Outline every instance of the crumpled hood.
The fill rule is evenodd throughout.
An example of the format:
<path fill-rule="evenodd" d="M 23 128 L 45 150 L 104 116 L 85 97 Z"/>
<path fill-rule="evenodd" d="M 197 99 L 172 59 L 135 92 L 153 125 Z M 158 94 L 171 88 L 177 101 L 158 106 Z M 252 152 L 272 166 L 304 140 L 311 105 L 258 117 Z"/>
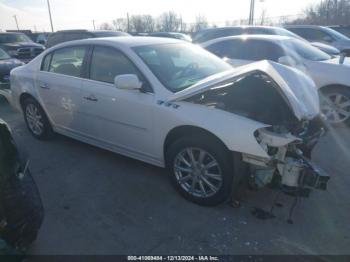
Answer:
<path fill-rule="evenodd" d="M 320 113 L 319 104 L 319 98 L 315 84 L 312 79 L 299 70 L 289 67 L 270 61 L 264 60 L 239 67 L 220 73 L 216 74 L 204 79 L 192 86 L 182 91 L 176 93 L 169 97 L 168 101 L 180 101 L 188 98 L 194 95 L 204 92 L 209 89 L 222 82 L 224 82 L 230 79 L 234 80 L 252 72 L 257 71 L 263 72 L 270 76 L 278 85 L 283 96 L 298 120 L 310 120 Z"/>

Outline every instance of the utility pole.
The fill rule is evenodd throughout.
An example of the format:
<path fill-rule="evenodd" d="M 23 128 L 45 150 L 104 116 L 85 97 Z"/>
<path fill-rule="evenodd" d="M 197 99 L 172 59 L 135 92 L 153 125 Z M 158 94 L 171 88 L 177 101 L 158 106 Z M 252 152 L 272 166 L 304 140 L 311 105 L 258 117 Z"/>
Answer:
<path fill-rule="evenodd" d="M 54 32 L 52 20 L 51 11 L 49 0 L 47 0 L 48 9 L 50 21 L 51 29 L 52 32 Z"/>
<path fill-rule="evenodd" d="M 95 25 L 95 20 L 92 20 L 94 30 L 96 30 Z"/>
<path fill-rule="evenodd" d="M 254 21 L 254 12 L 255 4 L 255 0 L 251 0 L 250 7 L 249 19 L 248 23 L 249 25 L 253 25 Z"/>
<path fill-rule="evenodd" d="M 127 31 L 129 34 L 130 30 L 130 26 L 129 17 L 129 13 L 127 13 Z"/>
<path fill-rule="evenodd" d="M 17 29 L 19 32 L 19 27 L 17 19 L 17 16 L 15 15 L 12 16 L 14 17 Z"/>

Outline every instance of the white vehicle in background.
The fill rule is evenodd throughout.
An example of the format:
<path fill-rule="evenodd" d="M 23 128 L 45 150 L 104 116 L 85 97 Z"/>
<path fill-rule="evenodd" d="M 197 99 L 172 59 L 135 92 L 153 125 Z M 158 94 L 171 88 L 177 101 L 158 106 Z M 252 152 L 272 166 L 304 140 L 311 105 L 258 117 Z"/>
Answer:
<path fill-rule="evenodd" d="M 340 57 L 333 57 L 295 38 L 281 36 L 253 35 L 242 35 L 240 36 L 226 37 L 213 40 L 202 44 L 202 47 L 222 58 L 234 66 L 239 66 L 262 60 L 269 60 L 294 67 L 303 71 L 313 79 L 321 95 L 321 109 L 331 124 L 345 124 L 350 125 L 350 62 L 348 58 Z"/>
<path fill-rule="evenodd" d="M 119 38 L 89 39 L 64 43 L 47 50 L 30 63 L 11 72 L 12 106 L 23 112 L 26 124 L 33 136 L 39 139 L 45 139 L 55 132 L 161 167 L 167 167 L 172 181 L 178 191 L 188 199 L 202 205 L 215 205 L 225 200 L 233 193 L 240 180 L 245 178 L 260 187 L 277 180 L 280 187 L 297 193 L 301 186 L 325 189 L 329 177 L 318 170 L 310 160 L 310 152 L 324 131 L 319 116 L 318 94 L 311 79 L 299 71 L 276 63 L 264 62 L 254 63 L 236 70 L 228 64 L 200 47 L 174 39 L 147 37 L 123 37 Z M 250 172 L 243 172 L 248 164 Z"/>

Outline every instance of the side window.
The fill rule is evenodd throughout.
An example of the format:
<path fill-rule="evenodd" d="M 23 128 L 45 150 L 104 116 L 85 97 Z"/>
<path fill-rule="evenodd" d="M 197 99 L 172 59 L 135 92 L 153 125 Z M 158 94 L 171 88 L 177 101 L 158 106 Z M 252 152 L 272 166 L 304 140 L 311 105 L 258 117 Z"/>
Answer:
<path fill-rule="evenodd" d="M 244 51 L 249 59 L 248 60 L 258 61 L 263 60 L 269 60 L 277 62 L 280 57 L 284 56 L 284 52 L 282 48 L 279 46 L 271 42 L 267 41 L 262 41 L 256 40 L 254 41 L 248 41 Z"/>
<path fill-rule="evenodd" d="M 294 28 L 296 29 L 292 29 L 291 31 L 306 39 L 310 41 L 316 40 L 318 39 L 317 35 L 317 31 L 313 29 L 307 28 Z"/>
<path fill-rule="evenodd" d="M 49 72 L 67 75 L 76 77 L 80 77 L 82 72 L 82 66 L 84 58 L 86 51 L 86 47 L 80 47 L 69 47 L 61 49 L 54 51 L 49 68 Z"/>
<path fill-rule="evenodd" d="M 135 74 L 139 76 L 140 80 L 143 80 L 139 72 L 129 59 L 125 57 L 122 53 L 112 48 L 98 46 L 94 48 L 90 68 L 90 78 L 94 80 L 109 83 L 114 83 L 115 76 L 125 74 Z"/>
<path fill-rule="evenodd" d="M 65 41 L 70 41 L 84 39 L 93 37 L 92 36 L 92 35 L 88 33 L 82 32 L 73 32 L 71 33 L 66 33 L 65 36 Z"/>
<path fill-rule="evenodd" d="M 50 35 L 47 41 L 46 47 L 48 48 L 53 46 L 62 42 L 64 42 L 63 36 L 64 38 L 63 34 L 59 33 L 52 33 L 54 34 Z"/>
<path fill-rule="evenodd" d="M 265 34 L 263 35 L 269 34 L 273 35 L 276 33 L 271 32 L 264 28 L 252 28 L 248 27 L 246 28 L 244 33 L 247 34 Z"/>
<path fill-rule="evenodd" d="M 49 71 L 49 68 L 52 56 L 52 53 L 48 53 L 50 54 L 46 55 L 42 61 L 41 67 L 41 71 Z"/>
<path fill-rule="evenodd" d="M 209 51 L 222 58 L 227 57 L 227 58 L 238 59 L 243 59 L 240 53 L 241 52 L 242 44 L 240 40 L 226 40 L 228 41 L 224 41 L 216 43 L 215 43 L 207 48 Z"/>

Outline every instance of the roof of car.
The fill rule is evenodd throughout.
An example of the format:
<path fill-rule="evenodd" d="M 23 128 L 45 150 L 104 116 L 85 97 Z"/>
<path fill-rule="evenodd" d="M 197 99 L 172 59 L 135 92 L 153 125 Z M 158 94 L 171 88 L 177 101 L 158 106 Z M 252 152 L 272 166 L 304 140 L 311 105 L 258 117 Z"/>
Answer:
<path fill-rule="evenodd" d="M 248 34 L 249 35 L 240 35 L 230 36 L 213 39 L 203 43 L 202 45 L 204 46 L 225 40 L 236 39 L 252 39 L 257 40 L 276 41 L 282 41 L 291 39 L 295 39 L 295 38 L 287 36 L 273 35 L 263 35 L 255 34 L 257 35 L 251 34 L 252 35 Z"/>
<path fill-rule="evenodd" d="M 0 32 L 0 35 L 14 34 L 19 34 L 23 35 L 25 33 L 19 32 Z"/>
<path fill-rule="evenodd" d="M 96 44 L 100 43 L 111 44 L 115 43 L 119 45 L 122 45 L 127 47 L 142 46 L 147 45 L 162 44 L 181 43 L 185 43 L 182 41 L 177 39 L 169 38 L 156 37 L 138 36 L 122 36 L 118 37 L 112 37 L 92 38 L 80 40 L 76 40 L 62 43 L 56 46 L 66 46 L 73 45 L 78 43 L 83 44 Z"/>
<path fill-rule="evenodd" d="M 290 28 L 316 28 L 314 29 L 319 28 L 317 29 L 321 28 L 324 28 L 324 26 L 316 25 L 286 25 L 283 27 L 287 29 Z"/>
<path fill-rule="evenodd" d="M 243 28 L 241 29 L 248 28 L 264 28 L 268 29 L 281 28 L 281 27 L 272 26 L 268 26 L 252 25 L 242 25 L 238 26 L 233 26 L 223 27 L 219 27 L 204 29 L 198 32 L 210 31 L 221 30 L 232 29 Z"/>

